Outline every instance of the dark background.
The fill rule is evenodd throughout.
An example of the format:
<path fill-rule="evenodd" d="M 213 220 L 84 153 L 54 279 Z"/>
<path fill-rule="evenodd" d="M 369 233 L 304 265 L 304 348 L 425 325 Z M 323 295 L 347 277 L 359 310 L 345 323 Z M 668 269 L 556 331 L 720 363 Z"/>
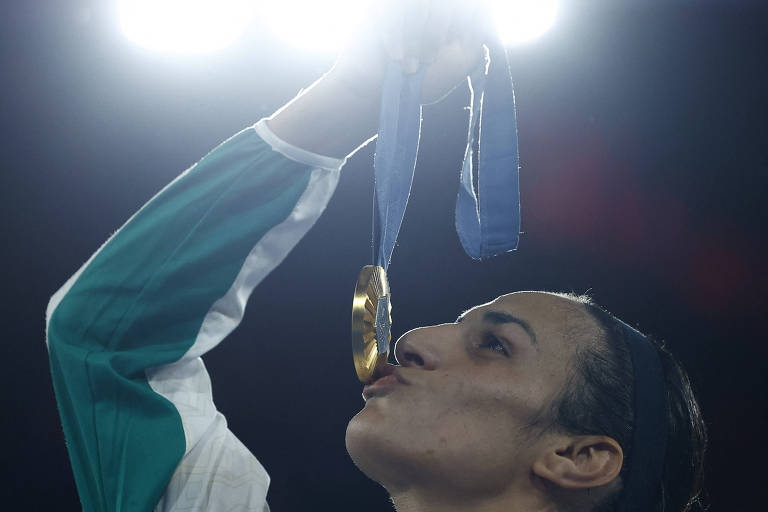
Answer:
<path fill-rule="evenodd" d="M 409 208 L 390 272 L 395 304 L 394 337 L 419 325 L 453 320 L 462 309 L 518 289 L 590 291 L 599 303 L 644 330 L 665 339 L 690 372 L 711 432 L 706 485 L 713 511 L 763 508 L 766 416 L 765 273 L 761 269 L 768 254 L 763 225 L 768 210 L 763 201 L 768 181 L 767 72 L 768 10 L 761 1 L 659 1 L 567 2 L 558 24 L 538 42 L 510 50 L 519 110 L 523 234 L 519 250 L 480 264 L 464 256 L 453 229 L 453 206 L 464 143 L 467 94 L 463 86 L 442 104 L 426 108 L 421 153 Z M 79 505 L 54 399 L 44 342 L 44 311 L 49 296 L 135 211 L 167 182 L 227 136 L 270 113 L 329 67 L 333 57 L 302 54 L 255 27 L 235 46 L 208 56 L 174 57 L 141 50 L 120 35 L 110 2 L 71 1 L 4 2 L 0 19 L 2 74 L 1 115 L 2 302 L 3 508 L 77 510 Z M 344 170 L 336 195 L 322 218 L 285 261 L 256 289 L 241 327 L 206 358 L 219 408 L 227 415 L 231 428 L 272 473 L 270 497 L 273 510 L 391 510 L 384 493 L 351 465 L 343 443 L 346 422 L 362 405 L 349 351 L 350 298 L 358 269 L 369 261 L 372 146 L 357 154 Z"/>

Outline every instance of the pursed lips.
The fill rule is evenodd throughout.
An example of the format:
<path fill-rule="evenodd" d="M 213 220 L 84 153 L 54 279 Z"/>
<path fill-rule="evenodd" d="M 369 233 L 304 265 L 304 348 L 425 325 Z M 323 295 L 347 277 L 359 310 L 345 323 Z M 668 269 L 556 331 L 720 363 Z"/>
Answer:
<path fill-rule="evenodd" d="M 402 376 L 395 366 L 388 366 L 382 374 L 373 382 L 365 386 L 362 394 L 365 401 L 373 397 L 380 396 L 387 394 L 397 387 L 403 385 L 407 385 L 409 384 Z"/>

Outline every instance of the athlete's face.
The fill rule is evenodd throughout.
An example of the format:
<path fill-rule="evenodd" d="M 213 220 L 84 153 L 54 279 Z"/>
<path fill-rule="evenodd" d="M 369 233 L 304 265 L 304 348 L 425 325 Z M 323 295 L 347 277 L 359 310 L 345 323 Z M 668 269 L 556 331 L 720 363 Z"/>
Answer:
<path fill-rule="evenodd" d="M 359 467 L 393 494 L 415 485 L 446 489 L 459 495 L 510 492 L 514 486 L 528 482 L 532 462 L 540 452 L 545 440 L 532 434 L 531 423 L 549 412 L 547 408 L 565 384 L 570 362 L 579 343 L 589 343 L 598 328 L 582 305 L 558 296 L 534 292 L 521 292 L 504 296 L 470 310 L 457 322 L 415 329 L 405 334 L 396 344 L 396 355 L 401 367 L 394 367 L 394 373 L 365 388 L 366 405 L 349 423 L 346 439 L 348 452 Z"/>

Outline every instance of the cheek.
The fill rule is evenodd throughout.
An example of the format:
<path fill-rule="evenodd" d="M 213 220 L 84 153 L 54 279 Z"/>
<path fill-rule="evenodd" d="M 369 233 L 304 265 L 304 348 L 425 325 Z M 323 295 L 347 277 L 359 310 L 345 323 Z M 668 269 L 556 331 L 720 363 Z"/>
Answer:
<path fill-rule="evenodd" d="M 419 433 L 419 437 L 436 440 L 466 440 L 474 445 L 485 444 L 515 433 L 531 419 L 539 409 L 541 389 L 532 383 L 527 385 L 518 384 L 506 373 L 503 380 L 490 377 L 482 380 L 461 375 L 446 375 L 442 378 L 433 380 L 434 384 L 429 386 L 420 386 L 397 397 L 391 396 L 397 400 L 387 404 L 389 411 L 398 413 L 400 425 L 412 435 Z"/>
<path fill-rule="evenodd" d="M 386 447 L 390 454 L 397 453 L 413 462 L 432 466 L 432 470 L 460 475 L 466 480 L 468 473 L 489 484 L 492 478 L 489 474 L 499 475 L 506 474 L 516 466 L 521 442 L 521 427 L 526 424 L 533 409 L 527 400 L 495 385 L 471 381 L 465 378 L 440 378 L 434 386 L 416 386 L 401 393 L 373 400 L 351 421 L 347 444 L 353 451 L 363 436 L 370 443 Z M 350 437 L 357 442 L 350 445 Z"/>
<path fill-rule="evenodd" d="M 524 438 L 519 419 L 503 407 L 503 400 L 470 400 L 451 409 L 443 410 L 430 429 L 425 428 L 428 439 L 424 446 L 425 457 L 430 463 L 429 469 L 439 480 L 448 482 L 451 487 L 468 492 L 492 493 L 501 490 L 523 472 L 528 473 L 525 464 Z"/>
<path fill-rule="evenodd" d="M 434 411 L 434 416 L 424 418 L 424 427 L 431 426 L 441 444 L 443 450 L 456 457 L 472 456 L 489 460 L 495 458 L 507 458 L 513 455 L 517 449 L 516 439 L 523 425 L 527 424 L 531 410 L 525 401 L 494 390 L 490 390 L 468 386 L 457 389 L 445 406 Z"/>

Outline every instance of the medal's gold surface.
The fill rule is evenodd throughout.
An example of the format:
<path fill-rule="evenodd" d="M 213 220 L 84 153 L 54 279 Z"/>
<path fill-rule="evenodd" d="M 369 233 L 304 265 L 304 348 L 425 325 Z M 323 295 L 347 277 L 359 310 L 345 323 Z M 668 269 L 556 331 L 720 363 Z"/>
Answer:
<path fill-rule="evenodd" d="M 385 270 L 380 266 L 367 265 L 361 270 L 355 288 L 352 311 L 352 345 L 355 368 L 360 381 L 366 383 L 371 381 L 377 367 L 387 363 L 391 338 L 390 330 L 391 320 L 391 307 L 389 287 Z"/>

